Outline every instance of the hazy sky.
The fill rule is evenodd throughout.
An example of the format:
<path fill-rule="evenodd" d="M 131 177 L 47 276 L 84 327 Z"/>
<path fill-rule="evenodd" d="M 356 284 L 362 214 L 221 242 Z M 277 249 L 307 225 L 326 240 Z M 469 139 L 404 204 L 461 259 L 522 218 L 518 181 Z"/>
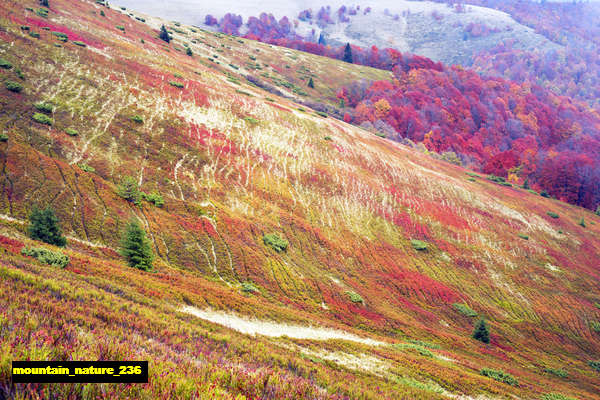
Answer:
<path fill-rule="evenodd" d="M 393 10 L 404 1 L 386 0 L 363 0 L 359 1 L 345 0 L 266 0 L 256 1 L 234 0 L 218 0 L 214 1 L 200 0 L 113 0 L 112 3 L 118 6 L 122 6 L 155 16 L 190 24 L 196 24 L 203 22 L 205 14 L 212 14 L 219 17 L 228 12 L 239 14 L 245 17 L 257 15 L 261 12 L 269 12 L 278 17 L 286 16 L 295 17 L 299 11 L 309 8 L 318 8 L 324 5 L 330 5 L 335 8 L 344 5 L 361 5 L 362 7 L 371 6 L 380 10 L 387 8 Z M 546 0 L 550 1 L 559 1 L 569 2 L 573 0 Z M 593 2 L 600 2 L 600 0 L 589 0 Z"/>

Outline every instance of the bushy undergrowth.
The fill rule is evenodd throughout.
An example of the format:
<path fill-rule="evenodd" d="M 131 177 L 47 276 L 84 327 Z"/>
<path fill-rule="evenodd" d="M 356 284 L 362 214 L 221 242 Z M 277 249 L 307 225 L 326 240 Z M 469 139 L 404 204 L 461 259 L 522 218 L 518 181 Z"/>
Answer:
<path fill-rule="evenodd" d="M 544 371 L 545 372 L 561 378 L 565 378 L 569 375 L 567 371 L 563 369 L 553 368 L 545 368 Z"/>
<path fill-rule="evenodd" d="M 478 316 L 478 313 L 467 305 L 462 303 L 455 303 L 454 302 L 453 307 L 462 314 L 469 317 L 474 317 Z"/>
<path fill-rule="evenodd" d="M 24 247 L 21 251 L 22 254 L 27 256 L 36 258 L 39 261 L 49 265 L 56 266 L 63 268 L 67 266 L 69 262 L 69 257 L 60 252 L 56 252 L 43 248 L 34 248 Z"/>
<path fill-rule="evenodd" d="M 273 249 L 277 252 L 283 252 L 287 250 L 289 244 L 288 241 L 282 238 L 276 233 L 268 234 L 263 236 L 263 243 Z"/>
<path fill-rule="evenodd" d="M 23 90 L 23 86 L 19 83 L 14 81 L 9 81 L 11 80 L 7 81 L 6 80 L 5 85 L 6 89 L 12 92 L 19 93 Z"/>
<path fill-rule="evenodd" d="M 411 244 L 414 249 L 418 251 L 425 251 L 428 249 L 428 245 L 426 242 L 419 240 L 413 239 L 412 241 L 411 239 Z"/>
<path fill-rule="evenodd" d="M 500 382 L 502 382 L 512 386 L 519 386 L 518 381 L 512 375 L 500 370 L 496 370 L 488 368 L 484 368 L 480 371 L 481 375 L 489 377 Z"/>
<path fill-rule="evenodd" d="M 40 113 L 35 113 L 32 117 L 35 121 L 41 124 L 48 125 L 53 125 L 54 121 L 53 119 L 44 114 Z"/>
<path fill-rule="evenodd" d="M 353 291 L 347 291 L 346 293 L 350 299 L 351 302 L 355 303 L 359 303 L 364 304 L 364 301 L 362 297 L 357 293 Z"/>

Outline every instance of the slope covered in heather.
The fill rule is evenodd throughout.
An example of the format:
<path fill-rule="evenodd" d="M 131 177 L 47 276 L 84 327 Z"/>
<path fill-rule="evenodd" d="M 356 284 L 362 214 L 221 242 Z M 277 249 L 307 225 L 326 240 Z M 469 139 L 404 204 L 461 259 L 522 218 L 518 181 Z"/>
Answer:
<path fill-rule="evenodd" d="M 312 110 L 250 84 L 239 71 L 242 61 L 258 64 L 273 76 L 278 68 L 319 73 L 321 89 L 301 97 L 327 97 L 328 79 L 349 79 L 382 72 L 294 51 L 175 24 L 86 1 L 51 0 L 46 12 L 34 1 L 1 1 L 0 6 L 0 56 L 3 60 L 0 117 L 0 188 L 0 392 L 4 397 L 81 398 L 196 398 L 335 399 L 538 398 L 554 392 L 580 399 L 595 399 L 600 388 L 598 365 L 600 218 L 587 210 L 496 183 Z M 11 385 L 10 359 L 150 359 L 150 383 L 142 385 Z M 156 258 L 153 273 L 130 268 L 117 253 L 124 225 L 136 217 L 149 235 Z M 26 219 L 34 205 L 54 207 L 69 241 L 64 250 L 26 238 Z M 66 268 L 48 265 L 21 253 L 24 247 L 43 247 L 70 256 Z M 148 195 L 136 205 L 118 195 L 118 185 L 127 174 Z M 469 338 L 478 315 L 486 317 L 492 330 L 489 345 Z M 291 326 L 298 332 L 337 332 L 336 336 L 267 335 L 266 327 L 277 332 Z M 156 38 L 163 22 L 173 31 L 174 40 L 168 44 Z M 485 374 L 486 368 L 508 373 L 516 379 L 500 382 Z M 268 246 L 274 233 L 287 242 L 287 247 Z"/>

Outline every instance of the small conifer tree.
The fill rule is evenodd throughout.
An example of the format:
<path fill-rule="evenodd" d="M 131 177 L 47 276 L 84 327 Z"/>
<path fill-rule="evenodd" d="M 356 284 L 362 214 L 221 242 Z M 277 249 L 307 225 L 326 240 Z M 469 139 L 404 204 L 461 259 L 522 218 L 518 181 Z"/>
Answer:
<path fill-rule="evenodd" d="M 49 0 L 40 0 L 40 5 L 42 6 L 49 7 Z"/>
<path fill-rule="evenodd" d="M 600 205 L 598 205 L 595 213 L 596 215 L 600 216 Z"/>
<path fill-rule="evenodd" d="M 344 52 L 343 61 L 349 63 L 353 63 L 353 58 L 351 46 L 348 42 L 345 47 Z"/>
<path fill-rule="evenodd" d="M 584 218 L 585 217 L 581 217 L 580 221 L 578 222 L 578 226 L 579 225 L 585 228 L 586 226 L 586 224 Z"/>
<path fill-rule="evenodd" d="M 526 189 L 530 189 L 530 185 L 529 184 L 528 179 L 524 179 L 526 180 L 523 183 L 522 188 L 528 190 Z"/>
<path fill-rule="evenodd" d="M 484 343 L 489 343 L 490 341 L 489 332 L 489 328 L 486 322 L 482 317 L 476 324 L 475 328 L 472 335 L 473 338 L 480 341 Z"/>
<path fill-rule="evenodd" d="M 42 241 L 46 243 L 61 247 L 66 246 L 66 238 L 62 235 L 62 231 L 59 224 L 59 221 L 52 208 L 48 207 L 43 210 L 37 208 L 34 208 L 29 217 L 30 224 L 28 228 L 28 232 L 31 239 Z"/>
<path fill-rule="evenodd" d="M 134 178 L 130 176 L 125 176 L 117 187 L 117 194 L 121 197 L 137 205 L 140 203 L 141 196 L 138 184 Z"/>
<path fill-rule="evenodd" d="M 168 43 L 170 42 L 171 38 L 165 26 L 163 25 L 162 25 L 160 30 L 159 37 L 162 40 Z"/>
<path fill-rule="evenodd" d="M 186 54 L 189 56 L 193 56 L 193 52 L 192 52 L 191 48 L 187 47 L 186 50 Z"/>
<path fill-rule="evenodd" d="M 141 227 L 138 221 L 134 219 L 129 222 L 124 233 L 122 238 L 120 254 L 125 258 L 129 266 L 148 271 L 152 269 L 152 263 L 154 256 L 148 239 L 145 232 Z"/>
<path fill-rule="evenodd" d="M 309 81 L 307 86 L 310 88 L 314 88 L 314 82 L 312 77 L 310 77 Z"/>

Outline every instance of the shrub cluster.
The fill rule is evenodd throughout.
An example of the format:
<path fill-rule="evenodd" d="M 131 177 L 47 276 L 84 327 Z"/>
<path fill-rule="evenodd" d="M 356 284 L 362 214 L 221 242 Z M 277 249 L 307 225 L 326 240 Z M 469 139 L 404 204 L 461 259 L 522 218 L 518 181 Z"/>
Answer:
<path fill-rule="evenodd" d="M 500 382 L 502 382 L 512 386 L 519 386 L 517 379 L 512 376 L 512 375 L 500 370 L 496 370 L 487 368 L 484 368 L 480 371 L 481 375 L 489 377 Z"/>
<path fill-rule="evenodd" d="M 455 303 L 454 302 L 453 307 L 462 314 L 469 317 L 474 317 L 478 316 L 478 313 L 465 304 L 459 303 Z"/>
<path fill-rule="evenodd" d="M 364 304 L 364 300 L 363 299 L 358 293 L 351 291 L 347 291 L 346 293 L 349 297 L 351 302 L 356 303 L 360 303 Z"/>
<path fill-rule="evenodd" d="M 37 122 L 42 124 L 49 125 L 53 125 L 54 122 L 53 119 L 44 114 L 40 113 L 35 113 L 32 118 Z"/>
<path fill-rule="evenodd" d="M 283 252 L 287 250 L 289 244 L 287 240 L 282 239 L 278 234 L 274 233 L 272 234 L 268 234 L 263 236 L 263 243 L 268 246 L 272 248 L 277 252 Z"/>
<path fill-rule="evenodd" d="M 54 252 L 47 249 L 41 248 L 33 248 L 25 247 L 20 251 L 23 255 L 36 258 L 39 261 L 46 264 L 63 268 L 67 266 L 69 262 L 69 257 L 60 252 Z"/>
<path fill-rule="evenodd" d="M 5 69 L 10 69 L 12 68 L 12 64 L 8 61 L 2 58 L 0 58 L 0 68 Z"/>
<path fill-rule="evenodd" d="M 20 83 L 12 81 L 6 81 L 5 84 L 6 89 L 10 91 L 15 93 L 19 93 L 23 90 L 23 86 Z"/>
<path fill-rule="evenodd" d="M 47 103 L 41 102 L 34 104 L 34 107 L 39 111 L 47 113 L 52 113 L 54 109 L 53 105 Z"/>
<path fill-rule="evenodd" d="M 148 194 L 144 192 L 140 192 L 141 196 L 142 199 L 151 203 L 158 207 L 162 207 L 165 203 L 164 199 L 161 194 L 155 191 L 152 192 Z"/>
<path fill-rule="evenodd" d="M 412 241 L 411 239 L 411 244 L 414 249 L 419 251 L 423 251 L 427 250 L 428 246 L 426 242 L 419 240 L 413 239 Z"/>

